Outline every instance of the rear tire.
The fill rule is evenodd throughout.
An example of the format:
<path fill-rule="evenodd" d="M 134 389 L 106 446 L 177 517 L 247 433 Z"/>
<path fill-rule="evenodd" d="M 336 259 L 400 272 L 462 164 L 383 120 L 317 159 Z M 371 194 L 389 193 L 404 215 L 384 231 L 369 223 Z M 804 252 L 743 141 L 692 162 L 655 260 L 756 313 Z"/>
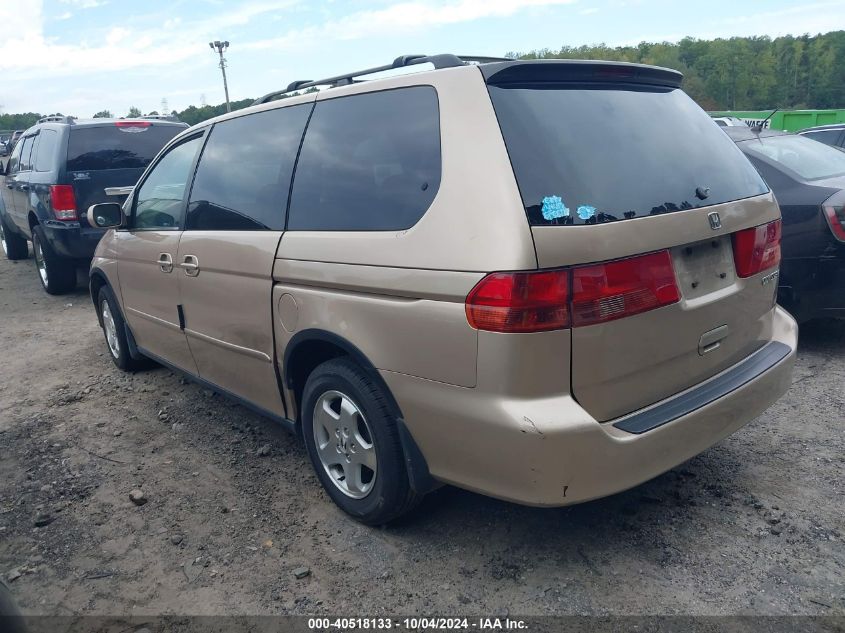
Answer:
<path fill-rule="evenodd" d="M 9 230 L 5 219 L 0 214 L 0 243 L 2 243 L 2 249 L 7 259 L 12 260 L 21 260 L 28 258 L 28 245 L 27 240 Z"/>
<path fill-rule="evenodd" d="M 65 294 L 76 288 L 76 264 L 74 260 L 61 257 L 55 254 L 46 238 L 45 232 L 41 226 L 37 225 L 32 228 L 33 238 L 32 238 L 37 270 L 42 286 L 48 294 L 55 295 Z"/>
<path fill-rule="evenodd" d="M 413 509 L 423 497 L 411 489 L 395 417 L 385 393 L 360 367 L 347 357 L 328 361 L 318 366 L 308 378 L 302 396 L 302 430 L 307 450 L 318 477 L 329 496 L 343 510 L 357 520 L 368 525 L 381 525 L 396 519 Z"/>
<path fill-rule="evenodd" d="M 104 335 L 108 352 L 115 365 L 123 371 L 132 372 L 145 368 L 148 364 L 144 359 L 133 359 L 129 352 L 129 347 L 126 334 L 126 326 L 116 299 L 109 286 L 105 285 L 99 290 L 97 302 L 97 309 Z"/>

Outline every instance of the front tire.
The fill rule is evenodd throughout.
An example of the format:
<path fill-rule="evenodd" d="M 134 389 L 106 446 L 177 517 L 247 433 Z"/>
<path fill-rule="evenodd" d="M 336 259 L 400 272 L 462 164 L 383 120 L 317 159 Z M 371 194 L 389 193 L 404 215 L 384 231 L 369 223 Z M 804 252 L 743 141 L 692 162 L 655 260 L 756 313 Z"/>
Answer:
<path fill-rule="evenodd" d="M 110 288 L 106 285 L 101 288 L 98 294 L 97 307 L 100 318 L 109 355 L 116 366 L 123 371 L 132 372 L 144 368 L 145 364 L 142 359 L 138 360 L 132 358 L 129 352 L 129 347 L 126 335 L 126 327 L 116 299 Z"/>
<path fill-rule="evenodd" d="M 35 225 L 32 230 L 33 249 L 40 281 L 47 294 L 56 295 L 64 294 L 76 288 L 76 265 L 73 260 L 61 257 L 55 254 L 46 238 L 45 232 L 40 225 Z"/>
<path fill-rule="evenodd" d="M 358 521 L 368 525 L 380 525 L 394 520 L 413 509 L 421 499 L 410 487 L 396 421 L 386 394 L 349 358 L 341 358 L 328 361 L 318 366 L 310 375 L 303 390 L 302 429 L 307 450 L 318 477 L 328 494 L 339 507 Z"/>
<path fill-rule="evenodd" d="M 0 242 L 3 251 L 7 259 L 12 260 L 21 260 L 28 257 L 28 247 L 27 240 L 9 230 L 7 227 L 5 219 L 0 214 Z"/>

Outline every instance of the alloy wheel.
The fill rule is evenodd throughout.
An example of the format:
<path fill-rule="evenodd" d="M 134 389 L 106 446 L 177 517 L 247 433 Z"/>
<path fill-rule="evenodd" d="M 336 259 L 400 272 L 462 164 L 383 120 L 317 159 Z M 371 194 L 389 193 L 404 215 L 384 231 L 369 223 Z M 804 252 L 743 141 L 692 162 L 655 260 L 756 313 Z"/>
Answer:
<path fill-rule="evenodd" d="M 33 240 L 33 249 L 37 267 L 43 284 L 45 288 L 49 287 L 47 268 L 47 264 L 45 260 L 42 247 L 40 241 L 36 235 Z"/>
<path fill-rule="evenodd" d="M 356 499 L 361 499 L 367 496 L 373 488 L 378 472 L 377 456 L 371 430 L 362 411 L 350 397 L 338 391 L 331 390 L 324 393 L 317 399 L 313 414 L 313 432 L 317 454 L 322 466 L 335 486 L 346 496 Z"/>
<path fill-rule="evenodd" d="M 115 321 L 109 307 L 108 301 L 104 300 L 101 305 L 101 311 L 106 339 L 110 352 L 115 359 L 118 359 L 120 355 L 120 346 L 117 334 L 117 329 Z"/>

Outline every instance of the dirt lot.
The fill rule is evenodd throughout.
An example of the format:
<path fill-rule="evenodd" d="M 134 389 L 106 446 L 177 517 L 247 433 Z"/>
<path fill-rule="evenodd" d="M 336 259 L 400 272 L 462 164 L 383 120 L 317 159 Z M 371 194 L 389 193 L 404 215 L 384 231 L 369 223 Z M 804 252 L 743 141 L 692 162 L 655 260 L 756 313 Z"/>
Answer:
<path fill-rule="evenodd" d="M 431 495 L 411 519 L 385 530 L 358 526 L 335 508 L 320 488 L 299 441 L 271 423 L 161 368 L 129 376 L 112 366 L 84 287 L 65 297 L 48 297 L 37 283 L 33 259 L 15 263 L 0 258 L 0 568 L 25 612 L 32 614 L 422 614 L 845 614 L 845 529 L 843 525 L 845 453 L 845 323 L 827 322 L 804 328 L 792 391 L 760 418 L 717 447 L 645 485 L 611 498 L 562 510 L 528 509 L 446 487 Z M 142 490 L 148 502 L 136 506 L 128 496 L 133 489 Z M 308 576 L 296 578 L 297 568 L 308 568 Z"/>

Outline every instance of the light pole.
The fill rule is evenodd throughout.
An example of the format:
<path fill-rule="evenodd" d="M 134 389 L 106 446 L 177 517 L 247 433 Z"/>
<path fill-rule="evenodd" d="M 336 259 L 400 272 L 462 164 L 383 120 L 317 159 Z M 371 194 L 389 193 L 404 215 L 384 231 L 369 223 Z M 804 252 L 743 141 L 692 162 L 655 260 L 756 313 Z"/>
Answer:
<path fill-rule="evenodd" d="M 213 50 L 217 49 L 220 59 L 219 66 L 222 72 L 223 78 L 227 112 L 231 112 L 227 82 L 226 73 L 226 61 L 223 55 L 224 50 L 228 49 L 229 43 L 228 41 L 214 41 L 209 43 L 209 47 Z"/>

